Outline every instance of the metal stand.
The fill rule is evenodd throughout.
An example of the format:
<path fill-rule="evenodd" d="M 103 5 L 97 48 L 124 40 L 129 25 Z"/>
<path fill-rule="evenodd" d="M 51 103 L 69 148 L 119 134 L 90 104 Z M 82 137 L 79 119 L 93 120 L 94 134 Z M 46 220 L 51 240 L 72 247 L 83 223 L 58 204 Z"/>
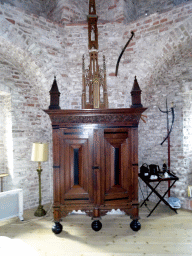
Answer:
<path fill-rule="evenodd" d="M 46 211 L 44 210 L 42 205 L 41 204 L 41 175 L 42 169 L 40 168 L 38 169 L 37 169 L 39 180 L 39 205 L 37 209 L 34 214 L 35 216 L 40 217 L 46 215 Z"/>
<path fill-rule="evenodd" d="M 140 206 L 141 208 L 145 203 L 146 205 L 146 201 L 148 201 L 149 197 L 154 193 L 158 196 L 160 200 L 157 203 L 153 209 L 152 209 L 147 217 L 149 217 L 157 207 L 160 203 L 162 201 L 172 210 L 176 213 L 177 213 L 176 209 L 172 208 L 170 205 L 164 198 L 166 195 L 170 190 L 173 186 L 178 179 L 179 181 L 179 178 L 172 174 L 169 174 L 172 176 L 169 178 L 163 178 L 152 180 L 148 180 L 141 175 L 139 173 L 139 176 L 142 180 L 151 190 L 151 191 L 147 197 Z M 173 182 L 164 193 L 162 197 L 156 190 L 160 183 L 164 181 L 173 181 Z M 150 182 L 158 182 L 155 187 L 151 186 Z"/>
<path fill-rule="evenodd" d="M 170 171 L 170 135 L 172 131 L 173 126 L 175 117 L 174 111 L 174 107 L 172 102 L 172 106 L 169 110 L 168 108 L 167 99 L 166 97 L 166 111 L 164 111 L 159 108 L 159 109 L 161 112 L 166 114 L 167 116 L 167 135 L 163 141 L 161 143 L 162 146 L 163 144 L 167 139 L 168 143 L 168 171 Z M 169 127 L 169 115 L 170 111 L 172 115 L 172 124 L 170 129 Z M 168 180 L 168 187 L 170 187 L 170 180 Z M 170 189 L 168 192 L 168 197 L 170 197 Z"/>

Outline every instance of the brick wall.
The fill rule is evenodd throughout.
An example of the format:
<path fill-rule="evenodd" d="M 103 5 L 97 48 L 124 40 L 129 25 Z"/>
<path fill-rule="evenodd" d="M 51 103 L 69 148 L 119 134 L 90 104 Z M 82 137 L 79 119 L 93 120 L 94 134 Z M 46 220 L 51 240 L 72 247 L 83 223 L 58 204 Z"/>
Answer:
<path fill-rule="evenodd" d="M 110 108 L 129 107 L 131 103 L 130 92 L 136 75 L 142 91 L 142 101 L 144 106 L 149 108 L 146 112 L 147 118 L 147 123 L 140 122 L 139 129 L 139 167 L 143 162 L 162 165 L 164 159 L 167 159 L 167 145 L 159 146 L 166 133 L 166 116 L 159 111 L 158 107 L 164 109 L 166 97 L 168 98 L 168 106 L 173 100 L 175 105 L 175 122 L 171 137 L 171 166 L 180 179 L 171 193 L 182 200 L 183 207 L 190 208 L 190 201 L 187 197 L 186 190 L 191 178 L 191 158 L 189 144 L 191 133 L 188 129 L 191 120 L 190 113 L 191 106 L 190 102 L 191 86 L 191 67 L 192 3 L 187 3 L 160 14 L 156 13 L 128 24 L 123 21 L 113 22 L 99 22 L 98 26 L 99 34 L 99 62 L 102 66 L 102 55 L 106 55 L 107 80 Z M 54 75 L 56 75 L 59 89 L 61 93 L 61 109 L 81 109 L 82 73 L 82 55 L 85 54 L 85 63 L 88 67 L 87 24 L 80 22 L 71 23 L 67 25 L 59 25 L 42 17 L 36 17 L 18 9 L 4 4 L 0 8 L 0 60 L 3 64 L 5 76 L 0 82 L 0 91 L 8 90 L 11 96 L 11 106 L 13 146 L 13 175 L 9 177 L 9 187 L 18 187 L 24 189 L 24 208 L 30 208 L 38 204 L 38 183 L 36 169 L 36 164 L 30 161 L 32 142 L 42 140 L 50 143 L 50 154 L 49 161 L 43 164 L 42 182 L 43 189 L 42 193 L 43 203 L 48 202 L 52 199 L 52 181 L 51 128 L 50 120 L 42 109 L 47 109 L 49 105 L 49 91 L 52 84 Z M 118 76 L 114 76 L 117 59 L 122 49 L 130 36 L 131 30 L 135 31 L 135 36 L 120 61 Z"/>
<path fill-rule="evenodd" d="M 172 0 L 168 1 L 160 0 L 152 0 L 148 1 L 144 0 L 100 0 L 96 2 L 96 7 L 98 16 L 100 20 L 111 21 L 121 21 L 130 22 L 142 17 L 156 13 L 160 13 L 168 11 L 178 5 L 179 5 L 192 1 L 190 0 Z M 37 0 L 0 0 L 0 3 L 4 4 L 5 3 L 12 6 L 16 6 L 19 10 L 24 10 L 35 15 L 46 17 L 58 23 L 64 24 L 85 21 L 88 13 L 88 0 L 45 0 L 41 1 Z"/>
<path fill-rule="evenodd" d="M 0 169 L 2 174 L 4 171 L 5 162 L 4 147 L 4 136 L 5 132 L 4 127 L 4 95 L 0 95 Z"/>

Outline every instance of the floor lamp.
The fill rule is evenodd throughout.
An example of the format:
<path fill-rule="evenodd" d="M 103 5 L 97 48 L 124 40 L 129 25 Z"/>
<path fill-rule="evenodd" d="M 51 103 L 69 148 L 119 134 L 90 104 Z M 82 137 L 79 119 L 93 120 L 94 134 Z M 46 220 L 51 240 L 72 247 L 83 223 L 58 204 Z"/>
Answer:
<path fill-rule="evenodd" d="M 44 143 L 33 143 L 32 148 L 32 153 L 31 160 L 34 161 L 38 162 L 38 169 L 37 169 L 39 180 L 39 205 L 37 209 L 34 214 L 35 216 L 40 217 L 45 215 L 46 213 L 46 212 L 41 204 L 41 174 L 42 170 L 41 166 L 41 162 L 47 161 L 48 159 L 48 144 Z"/>

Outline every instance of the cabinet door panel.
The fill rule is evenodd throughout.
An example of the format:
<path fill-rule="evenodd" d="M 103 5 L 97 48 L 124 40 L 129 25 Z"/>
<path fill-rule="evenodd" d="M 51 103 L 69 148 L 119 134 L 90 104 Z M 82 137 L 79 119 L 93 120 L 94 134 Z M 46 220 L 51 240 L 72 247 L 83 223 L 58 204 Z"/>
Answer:
<path fill-rule="evenodd" d="M 93 194 L 91 189 L 92 180 L 92 176 L 89 170 L 91 169 L 92 165 L 92 146 L 90 142 L 92 134 L 90 131 L 84 132 L 82 134 L 81 130 L 75 129 L 71 129 L 70 132 L 63 131 L 61 147 L 61 155 L 63 156 L 60 160 L 61 171 L 62 175 L 61 185 L 62 189 L 61 200 L 63 204 L 67 200 L 92 200 Z"/>
<path fill-rule="evenodd" d="M 105 201 L 110 200 L 117 199 L 115 200 L 122 199 L 129 199 L 129 184 L 131 184 L 131 180 L 129 176 L 130 163 L 129 150 L 129 142 L 128 129 L 118 128 L 112 129 L 105 129 L 104 134 L 105 161 Z"/>

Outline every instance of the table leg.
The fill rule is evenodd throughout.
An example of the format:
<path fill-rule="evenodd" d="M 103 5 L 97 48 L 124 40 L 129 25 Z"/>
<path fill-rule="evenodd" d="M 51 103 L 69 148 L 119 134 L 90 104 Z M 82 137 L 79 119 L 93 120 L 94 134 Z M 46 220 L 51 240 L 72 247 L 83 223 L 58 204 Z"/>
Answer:
<path fill-rule="evenodd" d="M 177 213 L 176 209 L 172 208 L 168 202 L 164 199 L 165 195 L 169 192 L 171 188 L 175 183 L 176 182 L 175 180 L 172 184 L 167 190 L 162 197 L 160 194 L 154 189 L 156 188 L 154 188 L 149 184 L 148 184 L 151 189 L 160 199 L 153 209 L 151 211 L 147 217 L 149 217 L 157 207 L 162 200 L 171 210 L 175 211 L 175 213 Z"/>
<path fill-rule="evenodd" d="M 153 192 L 152 188 L 151 190 L 152 190 L 150 193 L 140 206 L 140 207 L 144 206 L 142 205 L 145 204 L 145 203 L 151 195 Z M 158 184 L 153 188 L 156 189 L 157 187 L 160 183 L 159 181 Z M 149 185 L 150 184 L 145 182 L 147 185 L 148 186 L 151 188 Z"/>

